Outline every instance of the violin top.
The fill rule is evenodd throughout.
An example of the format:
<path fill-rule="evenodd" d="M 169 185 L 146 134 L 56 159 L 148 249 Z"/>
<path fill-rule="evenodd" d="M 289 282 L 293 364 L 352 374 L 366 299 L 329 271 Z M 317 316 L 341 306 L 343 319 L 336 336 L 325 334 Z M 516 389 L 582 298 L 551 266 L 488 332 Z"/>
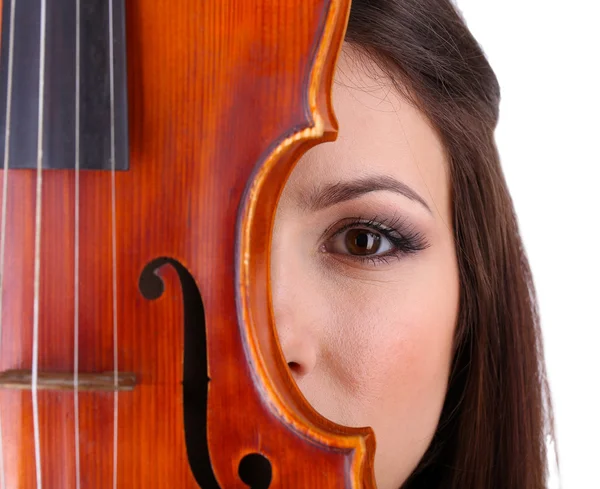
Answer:
<path fill-rule="evenodd" d="M 374 436 L 372 430 L 342 427 L 323 418 L 305 401 L 286 367 L 274 329 L 268 268 L 273 217 L 282 188 L 297 159 L 312 146 L 336 138 L 337 122 L 331 106 L 331 80 L 349 15 L 350 0 L 233 1 L 229 0 L 66 2 L 3 0 L 0 63 L 0 143 L 4 157 L 0 181 L 0 487 L 20 488 L 243 488 L 374 488 L 373 468 Z"/>

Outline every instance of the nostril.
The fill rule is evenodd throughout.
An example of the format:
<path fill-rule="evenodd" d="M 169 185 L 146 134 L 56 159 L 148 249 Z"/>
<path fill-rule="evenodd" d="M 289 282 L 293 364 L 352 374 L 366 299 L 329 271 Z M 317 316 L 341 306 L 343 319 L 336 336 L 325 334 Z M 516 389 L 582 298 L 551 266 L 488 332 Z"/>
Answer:
<path fill-rule="evenodd" d="M 316 350 L 311 340 L 306 338 L 295 337 L 290 339 L 289 337 L 282 343 L 283 357 L 290 372 L 296 380 L 309 375 L 312 371 L 316 364 Z"/>
<path fill-rule="evenodd" d="M 302 372 L 302 368 L 300 364 L 296 362 L 292 361 L 293 362 L 288 362 L 288 366 L 290 370 L 291 370 L 293 374 L 300 375 Z"/>

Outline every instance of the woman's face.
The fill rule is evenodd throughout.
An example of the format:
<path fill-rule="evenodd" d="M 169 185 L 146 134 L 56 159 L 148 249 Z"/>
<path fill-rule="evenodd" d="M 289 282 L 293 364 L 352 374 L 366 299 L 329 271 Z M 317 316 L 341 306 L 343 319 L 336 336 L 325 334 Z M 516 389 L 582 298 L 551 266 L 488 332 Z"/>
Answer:
<path fill-rule="evenodd" d="M 337 141 L 315 146 L 299 161 L 286 184 L 277 209 L 273 239 L 271 275 L 276 326 L 286 360 L 303 395 L 319 413 L 334 422 L 353 427 L 372 426 L 377 440 L 375 467 L 378 489 L 398 489 L 417 465 L 431 441 L 438 422 L 446 392 L 459 299 L 459 280 L 453 240 L 448 163 L 440 140 L 421 113 L 405 102 L 381 71 L 345 46 L 339 61 L 333 91 L 333 105 L 340 125 Z"/>

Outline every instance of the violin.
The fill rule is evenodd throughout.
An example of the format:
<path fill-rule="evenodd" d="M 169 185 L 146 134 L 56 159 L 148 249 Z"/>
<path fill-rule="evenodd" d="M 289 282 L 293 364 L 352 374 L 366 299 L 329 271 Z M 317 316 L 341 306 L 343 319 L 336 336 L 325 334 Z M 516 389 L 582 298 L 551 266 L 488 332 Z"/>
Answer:
<path fill-rule="evenodd" d="M 2 0 L 0 60 L 0 422 L 0 489 L 125 488 L 263 488 L 374 488 L 373 463 L 375 441 L 372 429 L 338 426 L 319 415 L 302 396 L 285 364 L 274 326 L 269 268 L 272 225 L 279 195 L 296 162 L 311 146 L 336 139 L 338 126 L 331 102 L 331 84 L 350 9 L 350 0 L 85 0 Z"/>

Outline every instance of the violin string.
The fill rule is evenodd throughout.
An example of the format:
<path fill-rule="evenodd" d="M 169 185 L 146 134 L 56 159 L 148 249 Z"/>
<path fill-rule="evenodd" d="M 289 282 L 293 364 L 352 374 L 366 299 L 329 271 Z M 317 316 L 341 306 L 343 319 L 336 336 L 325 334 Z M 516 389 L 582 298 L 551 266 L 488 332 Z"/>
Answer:
<path fill-rule="evenodd" d="M 46 0 L 41 0 L 40 37 L 40 57 L 38 103 L 38 122 L 37 155 L 36 199 L 35 218 L 34 294 L 33 315 L 32 375 L 31 387 L 32 395 L 36 471 L 37 489 L 42 489 L 40 442 L 39 415 L 37 393 L 38 371 L 39 327 L 40 271 L 40 257 L 42 210 L 42 178 L 43 144 L 44 90 L 46 27 Z"/>
<path fill-rule="evenodd" d="M 116 244 L 116 191 L 115 160 L 115 126 L 114 122 L 115 118 L 114 95 L 114 52 L 113 29 L 113 0 L 109 0 L 109 39 L 110 91 L 110 125 L 111 131 L 110 135 L 111 147 L 111 201 L 112 211 L 111 215 L 112 219 L 112 259 L 113 281 L 113 356 L 114 374 L 113 378 L 114 390 L 113 439 L 113 489 L 117 489 L 118 431 L 118 331 L 117 298 L 117 262 L 116 253 L 117 249 Z"/>
<path fill-rule="evenodd" d="M 10 9 L 9 32 L 8 64 L 5 127 L 4 155 L 3 174 L 3 184 L 1 214 L 0 243 L 0 356 L 1 354 L 2 332 L 2 320 L 3 314 L 2 309 L 5 245 L 7 213 L 8 183 L 9 157 L 11 117 L 13 73 L 14 35 L 15 14 L 16 0 L 11 0 Z M 0 416 L 0 489 L 6 489 L 4 467 L 2 425 Z"/>
<path fill-rule="evenodd" d="M 74 387 L 74 433 L 75 455 L 76 489 L 80 489 L 80 455 L 78 390 L 79 372 L 79 354 L 78 350 L 79 338 L 79 235 L 80 213 L 80 109 L 80 0 L 76 0 L 76 48 L 75 101 L 75 202 L 74 206 L 75 210 L 74 263 Z"/>

